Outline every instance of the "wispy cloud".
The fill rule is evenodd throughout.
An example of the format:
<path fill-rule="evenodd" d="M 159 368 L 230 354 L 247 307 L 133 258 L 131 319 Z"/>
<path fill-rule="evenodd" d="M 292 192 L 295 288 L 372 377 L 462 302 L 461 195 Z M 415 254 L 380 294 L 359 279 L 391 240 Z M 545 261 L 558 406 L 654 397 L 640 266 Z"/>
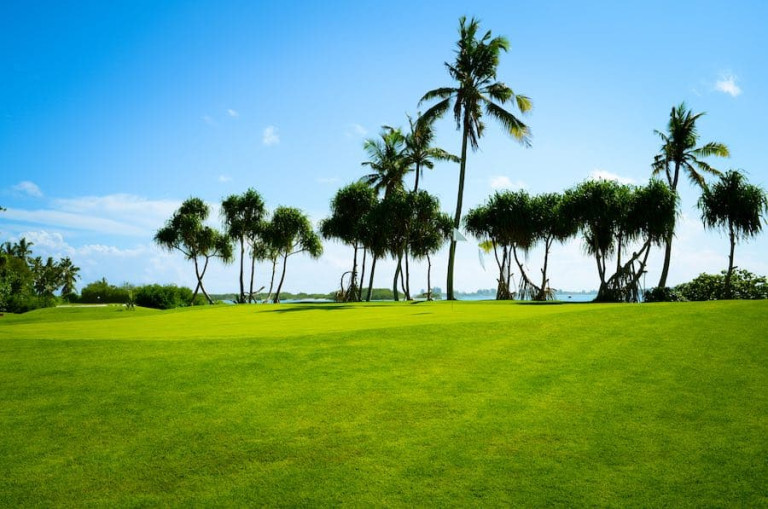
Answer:
<path fill-rule="evenodd" d="M 210 126 L 214 126 L 214 127 L 218 125 L 217 123 L 211 116 L 207 115 L 203 115 L 201 118 L 206 124 Z"/>
<path fill-rule="evenodd" d="M 274 126 L 269 126 L 264 129 L 262 137 L 262 141 L 264 145 L 269 146 L 277 144 L 280 142 L 280 138 L 277 132 L 277 128 Z"/>
<path fill-rule="evenodd" d="M 490 187 L 495 190 L 505 189 L 518 190 L 527 188 L 527 185 L 523 181 L 519 181 L 513 182 L 509 177 L 505 176 L 493 176 L 490 180 Z"/>
<path fill-rule="evenodd" d="M 227 113 L 229 116 L 234 118 L 239 117 L 239 113 L 235 110 L 230 108 L 231 109 L 227 109 Z"/>
<path fill-rule="evenodd" d="M 618 182 L 622 184 L 634 184 L 637 182 L 633 179 L 628 177 L 623 177 L 617 174 L 607 171 L 599 169 L 594 169 L 589 175 L 589 180 L 609 180 Z"/>
<path fill-rule="evenodd" d="M 356 123 L 352 123 L 346 128 L 345 135 L 350 138 L 359 138 L 365 136 L 368 132 L 364 127 Z"/>
<path fill-rule="evenodd" d="M 23 181 L 11 187 L 14 190 L 26 194 L 30 196 L 38 198 L 43 196 L 43 194 L 39 187 L 34 183 L 30 181 Z"/>
<path fill-rule="evenodd" d="M 742 89 L 736 84 L 737 77 L 731 74 L 723 74 L 719 80 L 715 84 L 715 90 L 729 95 L 733 97 L 737 97 L 742 93 Z"/>
<path fill-rule="evenodd" d="M 218 177 L 218 181 L 222 183 L 224 183 L 231 182 L 233 178 L 227 175 L 221 175 Z"/>

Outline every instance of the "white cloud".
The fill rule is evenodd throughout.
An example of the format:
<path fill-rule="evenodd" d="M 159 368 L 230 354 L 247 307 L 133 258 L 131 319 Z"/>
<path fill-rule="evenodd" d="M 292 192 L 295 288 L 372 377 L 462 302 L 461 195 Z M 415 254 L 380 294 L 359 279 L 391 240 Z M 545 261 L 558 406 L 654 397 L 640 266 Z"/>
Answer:
<path fill-rule="evenodd" d="M 221 175 L 218 177 L 218 181 L 222 183 L 232 182 L 232 177 L 225 175 Z"/>
<path fill-rule="evenodd" d="M 274 145 L 279 143 L 280 141 L 279 135 L 277 133 L 277 128 L 274 126 L 269 126 L 264 129 L 262 137 L 262 141 L 264 145 L 269 146 Z"/>
<path fill-rule="evenodd" d="M 239 117 L 239 113 L 236 110 L 232 109 L 227 109 L 227 114 L 231 117 L 235 118 Z"/>
<path fill-rule="evenodd" d="M 729 74 L 724 74 L 715 84 L 715 90 L 720 92 L 725 93 L 733 97 L 739 96 L 742 92 L 741 88 L 736 84 L 737 77 L 733 75 Z"/>
<path fill-rule="evenodd" d="M 346 136 L 351 138 L 353 137 L 357 138 L 365 136 L 368 132 L 364 127 L 356 123 L 350 124 L 345 132 Z"/>
<path fill-rule="evenodd" d="M 210 126 L 217 126 L 217 123 L 211 116 L 207 115 L 203 115 L 201 118 L 204 122 Z"/>
<path fill-rule="evenodd" d="M 603 170 L 599 169 L 594 169 L 589 175 L 589 180 L 610 180 L 618 182 L 622 184 L 634 184 L 637 182 L 633 179 L 628 177 L 623 177 L 619 175 Z"/>
<path fill-rule="evenodd" d="M 518 181 L 514 182 L 506 176 L 493 176 L 490 180 L 490 187 L 495 190 L 507 189 L 514 190 L 519 190 L 526 189 L 527 185 L 522 181 Z"/>
<path fill-rule="evenodd" d="M 30 196 L 38 198 L 43 196 L 43 194 L 39 187 L 34 183 L 30 181 L 23 181 L 11 187 L 13 190 L 21 192 L 26 194 Z"/>

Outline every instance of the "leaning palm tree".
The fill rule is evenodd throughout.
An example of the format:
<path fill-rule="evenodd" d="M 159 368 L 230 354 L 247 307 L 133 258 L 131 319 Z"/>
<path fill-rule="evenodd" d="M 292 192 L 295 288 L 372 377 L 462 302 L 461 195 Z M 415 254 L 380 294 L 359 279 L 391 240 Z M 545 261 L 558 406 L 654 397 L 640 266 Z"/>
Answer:
<path fill-rule="evenodd" d="M 760 187 L 750 184 L 740 172 L 731 170 L 721 177 L 719 181 L 709 188 L 705 188 L 703 193 L 699 200 L 698 205 L 702 213 L 702 219 L 706 228 L 719 228 L 727 231 L 730 241 L 729 264 L 725 279 L 722 298 L 728 298 L 732 296 L 730 285 L 734 266 L 734 255 L 735 245 L 738 240 L 753 237 L 761 232 L 766 212 L 768 212 L 768 199 L 764 191 Z"/>
<path fill-rule="evenodd" d="M 462 141 L 459 183 L 456 210 L 454 218 L 454 228 L 460 227 L 468 145 L 477 151 L 485 126 L 483 120 L 484 113 L 497 120 L 509 134 L 525 146 L 530 146 L 530 135 L 528 126 L 502 106 L 511 103 L 524 114 L 533 107 L 528 97 L 515 94 L 511 88 L 496 79 L 500 52 L 509 50 L 509 41 L 504 37 L 492 37 L 490 30 L 478 39 L 479 20 L 474 19 L 468 20 L 461 16 L 455 63 L 445 63 L 450 75 L 456 82 L 455 86 L 437 88 L 426 93 L 419 102 L 439 100 L 422 115 L 427 122 L 442 116 L 453 105 L 453 113 L 458 129 L 462 128 Z M 456 244 L 456 240 L 452 240 L 450 246 L 447 282 L 447 299 L 453 300 L 453 278 Z"/>
<path fill-rule="evenodd" d="M 722 174 L 702 159 L 710 156 L 729 157 L 729 151 L 726 145 L 718 142 L 710 142 L 698 147 L 699 135 L 695 124 L 705 113 L 694 114 L 691 110 L 687 109 L 684 102 L 677 106 L 672 108 L 666 132 L 654 131 L 662 140 L 662 145 L 659 153 L 655 157 L 652 165 L 653 175 L 664 175 L 670 188 L 676 193 L 681 170 L 687 175 L 691 182 L 703 189 L 707 186 L 703 174 L 718 176 Z M 658 287 L 666 287 L 670 263 L 673 233 L 666 239 L 665 248 L 665 256 Z"/>
<path fill-rule="evenodd" d="M 395 191 L 404 189 L 404 177 L 410 170 L 408 159 L 405 156 L 405 143 L 406 139 L 401 130 L 384 125 L 380 134 L 380 139 L 367 139 L 364 143 L 364 148 L 370 159 L 361 164 L 369 167 L 374 171 L 360 180 L 371 186 L 377 193 L 384 191 L 385 196 Z"/>

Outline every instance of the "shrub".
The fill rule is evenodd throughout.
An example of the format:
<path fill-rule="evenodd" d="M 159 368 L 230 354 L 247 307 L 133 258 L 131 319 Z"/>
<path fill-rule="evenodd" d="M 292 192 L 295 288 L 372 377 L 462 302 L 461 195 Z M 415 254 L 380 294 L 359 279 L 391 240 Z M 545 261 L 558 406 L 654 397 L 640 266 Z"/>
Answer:
<path fill-rule="evenodd" d="M 679 302 L 688 300 L 675 288 L 665 287 L 655 287 L 644 292 L 644 302 Z"/>
<path fill-rule="evenodd" d="M 726 271 L 722 271 L 719 275 L 701 274 L 690 282 L 679 285 L 674 289 L 687 300 L 696 301 L 717 300 L 722 298 L 724 286 Z M 751 300 L 768 298 L 768 283 L 765 276 L 757 276 L 744 269 L 735 269 L 731 277 L 732 299 L 746 299 Z"/>
<path fill-rule="evenodd" d="M 102 304 L 113 303 L 124 304 L 128 302 L 129 298 L 129 293 L 133 287 L 127 283 L 120 287 L 109 284 L 104 277 L 102 280 L 91 283 L 84 287 L 81 292 L 80 302 L 85 303 L 96 304 L 100 303 Z"/>
<path fill-rule="evenodd" d="M 165 285 L 153 284 L 143 286 L 136 288 L 134 292 L 135 300 L 135 304 L 140 306 L 158 309 L 170 309 L 180 307 L 188 306 L 192 300 L 193 293 L 192 290 L 186 287 L 178 287 L 174 285 Z M 198 295 L 195 304 L 201 303 L 199 299 L 205 300 L 203 296 Z"/>

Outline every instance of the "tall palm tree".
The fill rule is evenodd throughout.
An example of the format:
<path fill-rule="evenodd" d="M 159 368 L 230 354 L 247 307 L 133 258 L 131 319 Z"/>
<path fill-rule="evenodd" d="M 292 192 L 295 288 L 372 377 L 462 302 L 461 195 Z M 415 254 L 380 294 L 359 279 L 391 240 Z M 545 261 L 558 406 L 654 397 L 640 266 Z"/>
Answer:
<path fill-rule="evenodd" d="M 245 294 L 244 271 L 245 247 L 254 244 L 259 236 L 263 225 L 264 217 L 266 213 L 263 200 L 259 193 L 251 188 L 241 195 L 231 195 L 223 200 L 221 211 L 225 225 L 225 233 L 231 239 L 239 242 L 240 252 L 240 268 L 239 277 L 240 293 L 238 299 L 239 304 L 251 300 L 253 291 L 252 285 L 255 266 L 255 258 L 251 252 L 251 287 L 247 300 Z"/>
<path fill-rule="evenodd" d="M 509 50 L 509 41 L 504 37 L 492 37 L 490 30 L 478 39 L 479 21 L 473 18 L 467 22 L 466 17 L 461 17 L 459 30 L 460 36 L 457 43 L 456 60 L 452 64 L 445 62 L 449 75 L 456 81 L 456 86 L 437 88 L 426 93 L 419 102 L 439 100 L 422 115 L 427 122 L 440 117 L 453 105 L 453 112 L 457 127 L 462 129 L 462 141 L 459 182 L 454 228 L 460 227 L 468 145 L 477 151 L 485 126 L 483 119 L 484 114 L 497 120 L 510 135 L 525 146 L 530 146 L 530 135 L 528 126 L 502 106 L 508 103 L 515 105 L 524 114 L 533 107 L 529 97 L 515 94 L 511 88 L 496 79 L 500 52 Z M 453 280 L 456 240 L 452 240 L 450 246 L 447 282 L 447 299 L 454 300 Z"/>
<path fill-rule="evenodd" d="M 374 172 L 364 176 L 361 180 L 372 187 L 377 193 L 384 191 L 385 196 L 395 191 L 404 189 L 404 177 L 410 170 L 409 162 L 405 155 L 405 145 L 406 139 L 401 130 L 384 125 L 380 134 L 380 139 L 367 139 L 364 143 L 364 148 L 370 159 L 361 164 L 370 167 Z"/>
<path fill-rule="evenodd" d="M 730 285 L 734 266 L 734 255 L 735 245 L 738 240 L 756 236 L 762 231 L 765 213 L 768 212 L 768 200 L 765 193 L 760 187 L 750 184 L 740 172 L 731 170 L 721 177 L 719 181 L 709 188 L 705 188 L 703 193 L 699 200 L 698 205 L 702 213 L 702 219 L 706 228 L 720 228 L 728 232 L 730 242 L 729 265 L 724 284 L 723 297 L 728 298 L 732 297 Z"/>
<path fill-rule="evenodd" d="M 415 180 L 413 194 L 417 193 L 419 189 L 419 181 L 424 168 L 430 169 L 434 169 L 434 161 L 441 161 L 460 162 L 459 158 L 441 148 L 432 146 L 435 137 L 434 130 L 434 122 L 435 118 L 429 119 L 419 116 L 415 122 L 409 115 L 408 118 L 410 131 L 405 137 L 405 154 L 408 164 L 413 165 L 413 170 L 415 173 Z"/>
<path fill-rule="evenodd" d="M 653 175 L 663 174 L 670 188 L 676 193 L 681 170 L 687 175 L 691 182 L 703 189 L 707 186 L 703 174 L 718 176 L 722 174 L 702 159 L 710 156 L 729 157 L 729 151 L 726 145 L 718 142 L 710 142 L 697 147 L 699 136 L 696 126 L 697 120 L 703 116 L 704 112 L 695 114 L 687 108 L 684 102 L 675 107 L 672 107 L 666 133 L 654 131 L 662 140 L 662 145 L 659 153 L 655 157 L 652 165 Z M 664 264 L 657 287 L 665 287 L 667 283 L 671 254 L 673 232 L 666 240 Z"/>

